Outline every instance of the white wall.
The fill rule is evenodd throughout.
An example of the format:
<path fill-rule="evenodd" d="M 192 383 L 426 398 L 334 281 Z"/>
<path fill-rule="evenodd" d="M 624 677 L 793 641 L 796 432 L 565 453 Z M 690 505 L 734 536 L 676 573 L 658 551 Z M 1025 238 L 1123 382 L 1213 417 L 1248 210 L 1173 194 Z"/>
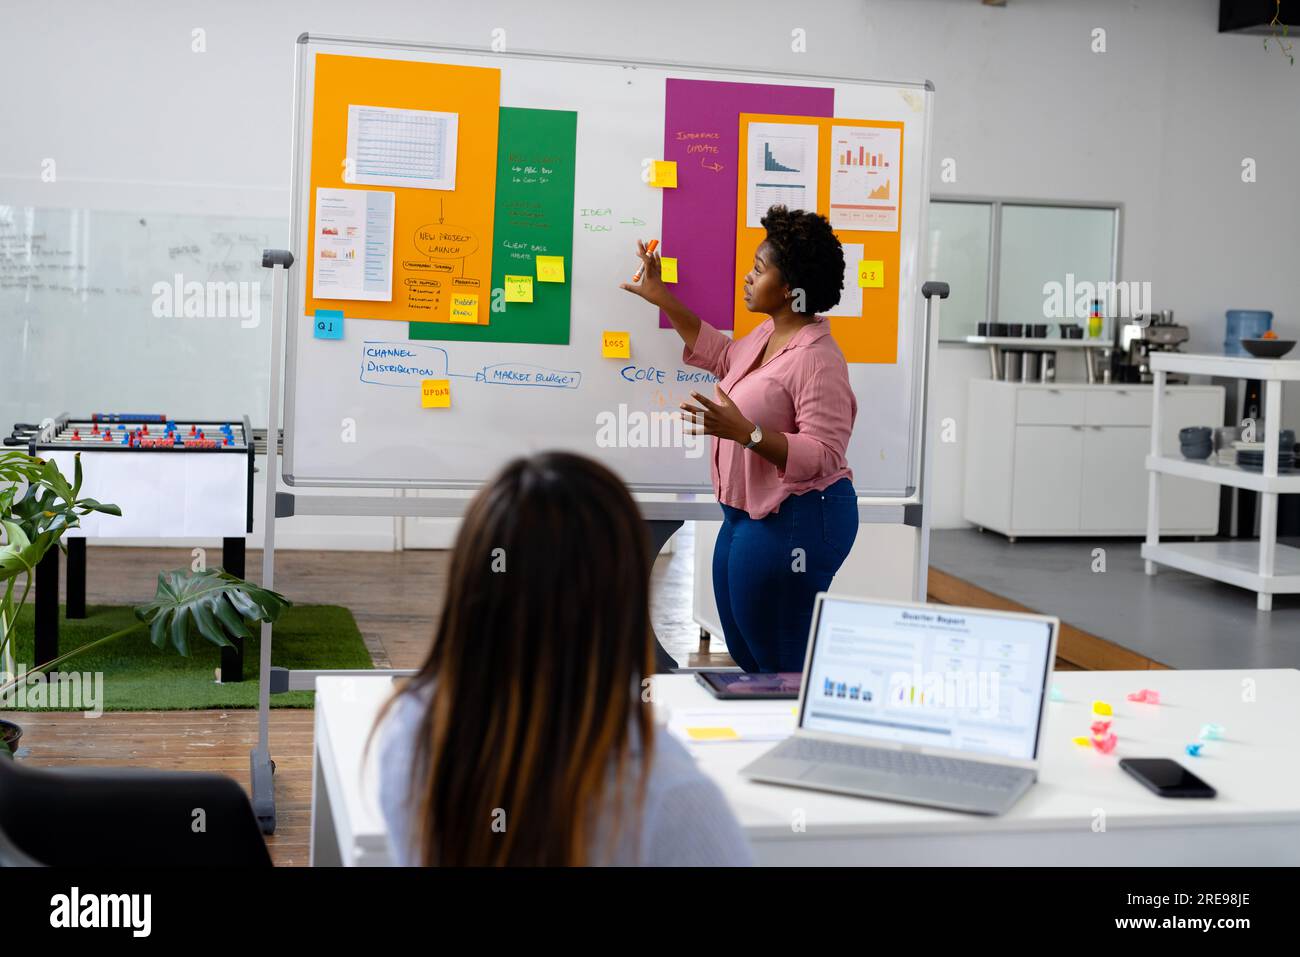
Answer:
<path fill-rule="evenodd" d="M 91 0 L 29 4 L 0 0 L 5 45 L 0 61 L 0 203 L 170 211 L 227 212 L 287 216 L 293 45 L 301 31 L 485 45 L 493 28 L 504 27 L 512 47 L 886 78 L 930 78 L 936 85 L 933 192 L 1115 201 L 1125 204 L 1121 278 L 1152 281 L 1156 303 L 1193 327 L 1191 349 L 1217 349 L 1226 307 L 1272 308 L 1281 327 L 1300 332 L 1289 298 L 1300 229 L 1293 175 L 1300 150 L 1300 71 L 1256 37 L 1216 34 L 1218 0 L 1012 0 L 1001 10 L 970 0 L 827 0 L 800 5 L 768 0 L 742 2 L 566 0 L 551 3 L 315 0 L 102 3 Z M 985 358 L 976 350 L 944 348 L 939 359 L 936 417 L 955 416 L 960 440 L 966 379 L 984 372 Z M 936 525 L 960 524 L 960 444 L 939 450 L 934 498 Z M 957 161 L 957 182 L 938 183 L 939 162 L 949 156 Z M 1242 157 L 1258 161 L 1258 183 L 1241 183 Z M 790 52 L 790 30 L 807 30 L 807 53 Z M 191 30 L 206 30 L 207 53 L 191 53 Z M 1092 53 L 1091 30 L 1106 29 L 1107 53 Z M 56 160 L 58 181 L 41 182 L 41 162 Z M 373 524 L 373 534 L 392 534 L 392 520 L 356 520 Z M 1292 395 L 1290 423 L 1300 422 L 1300 395 Z"/>

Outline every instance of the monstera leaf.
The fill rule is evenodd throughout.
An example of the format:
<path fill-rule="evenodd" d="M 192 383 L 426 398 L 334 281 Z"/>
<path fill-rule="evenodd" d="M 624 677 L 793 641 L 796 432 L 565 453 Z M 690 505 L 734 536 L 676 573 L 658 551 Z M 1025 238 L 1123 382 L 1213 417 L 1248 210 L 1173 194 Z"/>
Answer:
<path fill-rule="evenodd" d="M 79 453 L 74 458 L 74 480 L 70 485 L 54 462 L 20 454 L 25 461 L 14 459 L 14 453 L 8 453 L 0 462 L 0 478 L 12 481 L 18 478 L 27 483 L 20 497 L 15 484 L 7 487 L 9 498 L 3 513 L 20 524 L 33 544 L 46 532 L 53 533 L 50 541 L 58 540 L 66 530 L 79 524 L 79 517 L 94 512 L 120 516 L 120 509 L 115 505 L 101 503 L 95 499 L 78 497 L 82 483 L 82 467 Z"/>
<path fill-rule="evenodd" d="M 182 656 L 189 656 L 189 639 L 198 636 L 220 646 L 233 645 L 233 637 L 248 638 L 254 636 L 250 626 L 260 622 L 274 622 L 291 602 L 279 593 L 256 586 L 221 569 L 210 569 L 199 572 L 177 570 L 159 574 L 157 591 L 154 600 L 135 609 L 136 617 L 149 626 L 151 641 L 161 649 L 169 642 Z"/>
<path fill-rule="evenodd" d="M 53 539 L 53 534 L 48 531 L 37 535 L 35 541 L 31 540 L 24 529 L 19 523 L 5 519 L 0 519 L 0 525 L 5 531 L 5 543 L 0 546 L 0 581 L 7 581 L 22 573 L 31 573 L 45 553 Z"/>

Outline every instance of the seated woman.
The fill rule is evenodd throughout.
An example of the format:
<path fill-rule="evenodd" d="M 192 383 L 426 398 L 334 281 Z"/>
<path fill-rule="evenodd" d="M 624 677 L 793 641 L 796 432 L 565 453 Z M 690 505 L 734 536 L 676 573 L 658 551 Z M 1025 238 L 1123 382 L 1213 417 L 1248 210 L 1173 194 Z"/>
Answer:
<path fill-rule="evenodd" d="M 379 724 L 380 799 L 395 860 L 402 865 L 736 865 L 752 863 L 750 848 L 718 788 L 699 771 L 683 746 L 666 734 L 656 734 L 645 676 L 652 672 L 653 636 L 648 613 L 651 563 L 643 521 L 625 486 L 612 472 L 588 459 L 567 453 L 548 453 L 514 461 L 474 498 L 467 511 L 451 559 L 445 602 L 430 651 L 418 674 L 386 705 Z"/>

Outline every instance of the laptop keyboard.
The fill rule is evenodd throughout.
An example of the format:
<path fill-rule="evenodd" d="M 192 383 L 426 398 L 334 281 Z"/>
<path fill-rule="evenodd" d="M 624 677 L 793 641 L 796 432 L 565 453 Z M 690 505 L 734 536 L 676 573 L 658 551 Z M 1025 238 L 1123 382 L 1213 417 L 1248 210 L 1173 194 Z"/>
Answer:
<path fill-rule="evenodd" d="M 927 777 L 933 781 L 998 790 L 1011 789 L 1022 783 L 1026 773 L 1024 769 L 897 750 L 847 745 L 799 736 L 787 739 L 773 756 L 819 763 L 835 764 L 873 772 L 914 777 Z"/>

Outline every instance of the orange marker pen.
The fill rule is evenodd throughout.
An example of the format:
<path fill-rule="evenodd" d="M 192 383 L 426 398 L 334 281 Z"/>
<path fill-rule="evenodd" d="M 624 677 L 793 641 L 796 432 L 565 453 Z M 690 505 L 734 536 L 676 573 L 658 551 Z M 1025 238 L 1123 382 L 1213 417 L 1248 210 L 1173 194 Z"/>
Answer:
<path fill-rule="evenodd" d="M 647 254 L 652 254 L 658 246 L 659 241 L 657 239 L 653 239 L 647 244 L 646 251 Z M 644 268 L 644 262 L 632 278 L 632 282 L 638 282 L 641 280 Z"/>

